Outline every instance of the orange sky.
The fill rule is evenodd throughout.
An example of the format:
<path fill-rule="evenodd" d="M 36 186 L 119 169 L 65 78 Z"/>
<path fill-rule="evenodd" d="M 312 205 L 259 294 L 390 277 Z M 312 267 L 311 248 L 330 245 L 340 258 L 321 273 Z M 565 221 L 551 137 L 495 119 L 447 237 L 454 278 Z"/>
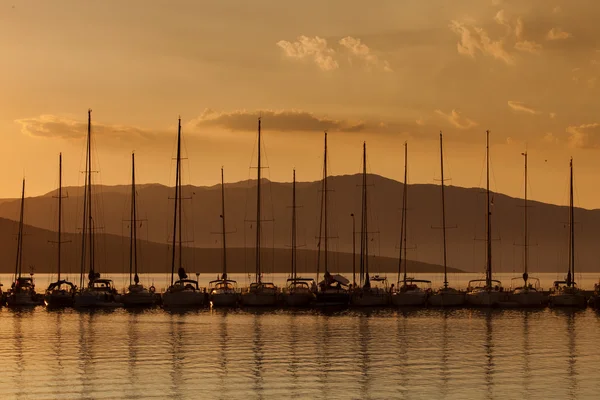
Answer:
<path fill-rule="evenodd" d="M 270 178 L 289 181 L 294 166 L 300 180 L 320 179 L 323 129 L 329 129 L 332 174 L 359 173 L 362 140 L 368 143 L 370 172 L 398 179 L 402 178 L 402 142 L 409 140 L 410 182 L 430 183 L 439 175 L 438 132 L 444 130 L 448 172 L 455 186 L 482 185 L 485 129 L 492 130 L 493 189 L 514 196 L 522 195 L 522 152 L 527 146 L 530 156 L 530 194 L 535 199 L 564 205 L 567 200 L 568 159 L 574 157 L 577 205 L 588 208 L 600 208 L 597 178 L 600 131 L 599 101 L 600 47 L 597 43 L 600 6 L 595 0 L 562 1 L 533 0 L 379 1 L 368 5 L 354 0 L 285 2 L 271 0 L 202 2 L 141 0 L 89 2 L 70 0 L 39 2 L 14 0 L 0 3 L 0 132 L 2 143 L 0 197 L 17 197 L 22 175 L 27 176 L 29 196 L 44 193 L 55 188 L 58 151 L 64 154 L 64 182 L 68 185 L 80 184 L 87 108 L 92 108 L 101 184 L 128 183 L 130 152 L 135 149 L 139 182 L 172 183 L 172 158 L 178 114 L 182 116 L 190 166 L 189 181 L 194 184 L 215 184 L 224 164 L 228 182 L 247 178 L 255 141 L 256 116 L 262 112 Z"/>

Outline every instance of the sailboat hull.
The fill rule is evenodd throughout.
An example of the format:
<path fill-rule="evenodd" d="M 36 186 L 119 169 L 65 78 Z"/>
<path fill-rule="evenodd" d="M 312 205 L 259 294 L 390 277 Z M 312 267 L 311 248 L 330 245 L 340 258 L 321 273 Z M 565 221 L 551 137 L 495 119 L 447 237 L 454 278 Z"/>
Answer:
<path fill-rule="evenodd" d="M 437 292 L 430 295 L 428 299 L 428 304 L 433 307 L 456 307 L 461 306 L 465 304 L 465 293 L 457 291 L 447 292 L 442 290 Z"/>
<path fill-rule="evenodd" d="M 212 307 L 237 307 L 239 297 L 237 293 L 233 292 L 231 293 L 218 293 L 210 295 L 210 299 Z"/>
<path fill-rule="evenodd" d="M 37 297 L 36 293 L 24 292 L 19 293 L 11 293 L 7 296 L 6 303 L 8 307 L 31 307 L 43 304 Z"/>
<path fill-rule="evenodd" d="M 508 297 L 506 292 L 481 290 L 477 291 L 470 292 L 466 294 L 466 304 L 472 307 L 485 307 L 489 308 L 498 307 L 501 303 L 506 301 Z"/>
<path fill-rule="evenodd" d="M 351 305 L 354 307 L 382 307 L 387 306 L 390 302 L 390 297 L 389 293 L 385 292 L 378 292 L 362 291 L 352 293 L 351 300 Z"/>
<path fill-rule="evenodd" d="M 409 292 L 401 292 L 393 293 L 391 297 L 391 303 L 395 306 L 399 307 L 410 306 L 425 306 L 427 301 L 427 293 L 423 291 L 413 291 Z"/>
<path fill-rule="evenodd" d="M 258 292 L 256 293 L 252 292 L 242 294 L 241 301 L 242 305 L 248 307 L 271 307 L 276 305 L 278 298 L 277 293 L 264 293 Z"/>
<path fill-rule="evenodd" d="M 320 307 L 348 307 L 350 300 L 350 296 L 348 292 L 340 290 L 341 291 L 335 291 L 317 292 L 316 297 L 315 306 Z"/>
<path fill-rule="evenodd" d="M 170 292 L 168 291 L 163 294 L 162 300 L 164 308 L 199 308 L 204 306 L 205 302 L 205 294 L 201 292 L 197 291 L 188 291 Z"/>
<path fill-rule="evenodd" d="M 510 303 L 518 307 L 527 308 L 538 308 L 543 307 L 547 304 L 547 299 L 542 292 L 532 291 L 516 290 L 509 295 L 509 299 Z"/>
<path fill-rule="evenodd" d="M 88 308 L 92 309 L 109 308 L 109 309 L 123 307 L 123 304 L 119 302 L 119 297 L 105 292 L 100 292 L 88 290 L 84 290 L 78 294 L 74 297 L 74 304 L 73 304 L 75 308 Z"/>
<path fill-rule="evenodd" d="M 299 293 L 287 293 L 283 295 L 284 304 L 289 307 L 294 307 L 298 308 L 305 307 L 310 307 L 313 303 L 315 299 L 315 295 L 311 292 L 301 292 Z"/>
<path fill-rule="evenodd" d="M 72 307 L 74 303 L 74 297 L 73 293 L 66 291 L 54 291 L 50 293 L 46 293 L 44 297 L 44 301 L 45 305 L 49 308 L 63 308 Z"/>
<path fill-rule="evenodd" d="M 126 308 L 147 307 L 151 307 L 157 305 L 159 297 L 158 295 L 145 291 L 143 292 L 129 292 L 121 296 L 121 301 Z"/>
<path fill-rule="evenodd" d="M 574 293 L 576 294 L 568 293 L 555 293 L 550 295 L 548 300 L 550 307 L 562 307 L 581 308 L 585 308 L 587 305 L 587 301 L 585 295 L 582 293 Z"/>

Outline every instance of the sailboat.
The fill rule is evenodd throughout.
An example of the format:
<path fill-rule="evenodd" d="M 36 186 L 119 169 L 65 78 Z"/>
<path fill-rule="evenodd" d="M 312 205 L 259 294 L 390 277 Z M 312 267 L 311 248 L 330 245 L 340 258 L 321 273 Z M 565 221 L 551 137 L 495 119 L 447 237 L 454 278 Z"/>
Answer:
<path fill-rule="evenodd" d="M 203 307 L 205 300 L 205 294 L 200 288 L 197 280 L 189 279 L 187 274 L 183 266 L 182 251 L 182 201 L 181 182 L 182 178 L 181 163 L 181 118 L 179 118 L 178 124 L 175 189 L 173 223 L 172 250 L 172 260 L 170 280 L 171 284 L 167 289 L 162 298 L 163 306 L 168 308 L 173 307 Z M 178 280 L 174 281 L 175 266 L 178 265 Z"/>
<path fill-rule="evenodd" d="M 569 262 L 567 275 L 564 281 L 555 281 L 549 297 L 549 305 L 552 307 L 586 307 L 587 302 L 584 292 L 578 288 L 575 281 L 575 250 L 574 221 L 573 183 L 573 161 L 571 157 L 570 164 L 570 184 L 569 223 Z"/>
<path fill-rule="evenodd" d="M 442 131 L 440 134 L 440 154 L 441 182 L 441 195 L 442 217 L 442 228 L 441 226 L 443 241 L 443 255 L 444 277 L 444 286 L 440 288 L 431 294 L 428 299 L 428 303 L 432 306 L 437 307 L 445 307 L 460 306 L 464 304 L 465 300 L 465 293 L 449 286 L 447 271 L 447 259 L 446 236 L 445 198 L 445 194 L 444 190 L 445 184 L 444 178 L 443 137 Z"/>
<path fill-rule="evenodd" d="M 524 241 L 523 245 L 524 253 L 524 270 L 522 276 L 523 284 L 514 288 L 510 295 L 510 301 L 520 307 L 544 307 L 544 295 L 540 289 L 539 278 L 530 277 L 528 271 L 528 249 L 529 245 L 528 238 L 528 211 L 527 188 L 528 184 L 527 175 L 527 165 L 528 157 L 527 152 L 522 153 L 525 161 L 524 172 L 525 179 L 524 192 Z M 518 277 L 511 280 L 516 282 L 522 278 Z"/>
<path fill-rule="evenodd" d="M 222 209 L 220 217 L 222 222 L 222 243 L 223 247 L 222 266 L 222 273 L 221 278 L 210 282 L 211 288 L 209 294 L 210 300 L 213 307 L 233 307 L 237 305 L 238 299 L 238 293 L 236 289 L 237 282 L 234 280 L 228 279 L 227 270 L 226 230 L 225 209 L 224 175 L 223 167 L 221 168 L 221 189 Z"/>
<path fill-rule="evenodd" d="M 387 286 L 387 278 L 376 275 L 372 277 L 369 274 L 369 255 L 368 214 L 367 179 L 366 162 L 366 143 L 363 143 L 363 160 L 362 183 L 362 201 L 361 236 L 361 245 L 360 268 L 359 279 L 360 287 L 353 289 L 351 297 L 351 305 L 358 307 L 369 307 L 384 306 L 388 304 L 389 300 L 389 290 Z"/>
<path fill-rule="evenodd" d="M 348 306 L 350 300 L 350 296 L 348 288 L 349 280 L 341 275 L 337 274 L 332 275 L 329 270 L 328 259 L 328 241 L 329 237 L 328 220 L 328 208 L 327 163 L 328 159 L 327 154 L 327 131 L 324 134 L 324 152 L 323 175 L 321 197 L 321 215 L 319 225 L 319 239 L 317 247 L 317 280 L 319 275 L 321 256 L 321 241 L 323 238 L 324 244 L 324 274 L 323 279 L 318 285 L 318 290 L 316 294 L 316 305 L 322 307 L 343 307 Z"/>
<path fill-rule="evenodd" d="M 278 288 L 272 282 L 262 282 L 261 259 L 261 205 L 261 175 L 262 171 L 261 158 L 261 120 L 259 117 L 258 122 L 257 169 L 257 202 L 256 223 L 256 244 L 255 251 L 256 255 L 255 274 L 255 280 L 250 285 L 242 294 L 241 301 L 244 306 L 256 307 L 257 306 L 272 306 L 276 305 L 278 298 Z"/>
<path fill-rule="evenodd" d="M 497 306 L 506 299 L 506 293 L 504 292 L 500 281 L 492 279 L 492 248 L 491 210 L 490 191 L 489 182 L 490 178 L 489 161 L 489 129 L 486 133 L 486 275 L 485 279 L 478 279 L 469 281 L 466 297 L 467 304 L 472 306 L 493 307 Z"/>
<path fill-rule="evenodd" d="M 81 267 L 80 276 L 80 291 L 74 296 L 74 306 L 78 308 L 113 308 L 120 307 L 123 305 L 119 301 L 120 296 L 115 288 L 112 280 L 101 278 L 100 273 L 95 270 L 95 248 L 93 208 L 92 185 L 92 155 L 91 132 L 91 108 L 88 113 L 86 152 L 85 183 L 84 187 L 82 233 Z M 84 280 L 86 261 L 89 263 L 88 284 L 84 288 Z"/>
<path fill-rule="evenodd" d="M 135 180 L 135 154 L 132 152 L 132 179 L 131 196 L 130 227 L 130 243 L 129 266 L 129 285 L 126 293 L 121 296 L 121 301 L 125 307 L 150 307 L 156 305 L 160 297 L 155 292 L 154 285 L 147 288 L 140 282 L 138 272 L 137 230 L 137 198 Z"/>
<path fill-rule="evenodd" d="M 303 278 L 298 276 L 297 271 L 297 252 L 296 235 L 297 231 L 296 204 L 296 172 L 294 168 L 293 174 L 292 193 L 292 216 L 291 239 L 291 272 L 290 276 L 287 280 L 287 285 L 283 294 L 283 298 L 286 305 L 292 307 L 306 307 L 312 304 L 316 297 L 312 289 L 315 284 L 314 279 L 310 278 Z"/>
<path fill-rule="evenodd" d="M 20 215 L 17 242 L 17 249 L 15 271 L 14 280 L 12 285 L 6 296 L 6 302 L 9 307 L 35 306 L 41 304 L 40 300 L 35 290 L 35 285 L 33 279 L 33 274 L 29 277 L 22 276 L 23 249 L 24 207 L 25 179 L 23 179 L 22 186 L 22 192 L 20 210 Z"/>
<path fill-rule="evenodd" d="M 44 301 L 47 307 L 52 308 L 56 308 L 69 307 L 73 305 L 74 297 L 76 290 L 75 286 L 72 282 L 62 279 L 61 281 L 61 248 L 62 240 L 61 241 L 62 226 L 62 152 L 59 155 L 59 186 L 57 200 L 58 198 L 58 213 L 57 248 L 57 280 L 49 285 L 45 292 Z"/>
<path fill-rule="evenodd" d="M 428 295 L 431 290 L 431 281 L 427 280 L 417 279 L 407 276 L 407 220 L 408 189 L 407 174 L 407 143 L 405 143 L 404 188 L 403 192 L 402 211 L 399 260 L 398 279 L 396 290 L 392 286 L 391 301 L 394 306 L 423 306 L 426 304 Z M 403 261 L 404 265 L 403 277 L 400 279 Z M 404 252 L 404 259 L 402 256 Z"/>

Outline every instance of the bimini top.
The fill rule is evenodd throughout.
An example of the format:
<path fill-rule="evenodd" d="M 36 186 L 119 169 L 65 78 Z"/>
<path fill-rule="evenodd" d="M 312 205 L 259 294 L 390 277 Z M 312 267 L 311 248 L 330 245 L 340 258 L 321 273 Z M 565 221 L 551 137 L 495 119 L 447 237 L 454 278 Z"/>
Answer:
<path fill-rule="evenodd" d="M 76 287 L 75 286 L 74 284 L 68 281 L 64 280 L 62 280 L 55 282 L 51 283 L 48 287 L 48 290 L 52 290 L 64 284 L 69 286 L 72 288 Z"/>
<path fill-rule="evenodd" d="M 475 280 L 471 280 L 470 279 L 469 284 L 472 282 L 485 282 L 488 280 L 484 279 L 473 279 Z M 492 278 L 491 282 L 500 284 L 502 283 L 498 280 L 493 280 Z"/>
<path fill-rule="evenodd" d="M 387 277 L 381 277 L 378 275 L 376 275 L 370 278 L 371 281 L 378 281 L 380 282 L 387 281 Z"/>
<path fill-rule="evenodd" d="M 250 288 L 264 287 L 267 288 L 273 288 L 277 287 L 273 284 L 275 283 L 267 282 L 263 282 L 257 283 L 259 282 L 253 282 L 255 283 L 251 283 Z"/>
<path fill-rule="evenodd" d="M 564 285 L 568 285 L 567 281 L 554 281 L 553 284 L 555 286 L 562 285 L 560 284 Z M 572 281 L 571 284 L 573 286 L 577 285 L 576 284 L 575 281 Z"/>
<path fill-rule="evenodd" d="M 297 278 L 289 278 L 288 277 L 287 282 L 311 282 L 315 280 L 312 278 L 305 278 L 299 277 Z"/>
<path fill-rule="evenodd" d="M 219 280 L 214 280 L 209 282 L 209 284 L 222 283 L 238 283 L 234 280 L 224 279 L 217 279 Z"/>
<path fill-rule="evenodd" d="M 431 281 L 429 280 L 419 279 L 411 278 L 407 278 L 405 281 L 410 283 L 416 283 L 414 282 L 421 283 L 427 283 L 431 284 Z M 403 281 L 405 280 L 401 280 L 398 282 L 405 282 Z"/>
<path fill-rule="evenodd" d="M 174 285 L 181 285 L 190 284 L 198 286 L 198 281 L 189 279 L 182 279 L 175 282 Z"/>

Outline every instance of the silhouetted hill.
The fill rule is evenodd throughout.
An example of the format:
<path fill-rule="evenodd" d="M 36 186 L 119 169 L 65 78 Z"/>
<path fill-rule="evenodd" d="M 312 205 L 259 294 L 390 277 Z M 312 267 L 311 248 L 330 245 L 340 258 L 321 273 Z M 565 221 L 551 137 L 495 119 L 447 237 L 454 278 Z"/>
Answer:
<path fill-rule="evenodd" d="M 49 242 L 56 241 L 56 233 L 35 227 L 25 226 L 25 233 L 23 249 L 23 271 L 28 274 L 31 268 L 38 273 L 56 272 L 57 260 L 56 245 Z M 104 272 L 129 272 L 129 238 L 102 233 L 96 237 L 97 270 Z M 138 241 L 140 271 L 151 273 L 170 272 L 172 248 L 170 245 L 143 241 Z M 222 259 L 222 248 L 183 248 L 184 265 L 189 272 L 214 273 L 221 271 Z M 17 221 L 0 218 L 0 235 L 5 236 L 0 242 L 0 255 L 4 261 L 0 268 L 0 273 L 12 273 L 15 269 Z M 253 248 L 232 248 L 227 250 L 228 271 L 232 273 L 253 273 L 255 269 L 255 252 Z M 62 270 L 71 274 L 80 271 L 80 256 L 81 234 L 65 234 L 62 255 Z M 264 273 L 290 271 L 290 249 L 263 249 L 261 254 Z M 299 250 L 297 256 L 299 273 L 314 273 L 316 269 L 317 252 L 313 250 Z M 397 272 L 397 259 L 381 257 L 370 257 L 371 273 Z M 333 272 L 352 271 L 352 254 L 342 253 L 329 253 Z M 409 261 L 410 271 L 429 272 L 443 272 L 442 266 Z M 462 272 L 453 268 L 451 272 Z"/>
<path fill-rule="evenodd" d="M 485 197 L 481 189 L 448 186 L 446 192 L 447 223 L 458 227 L 448 230 L 448 264 L 470 271 L 483 271 L 485 260 L 485 244 L 475 238 L 485 238 Z M 567 230 L 564 223 L 568 220 L 568 208 L 531 201 L 529 224 L 530 238 L 530 270 L 563 273 L 567 264 Z M 409 186 L 408 211 L 408 245 L 417 248 L 409 250 L 408 258 L 434 264 L 442 261 L 441 231 L 431 227 L 440 225 L 440 191 L 438 185 L 416 184 Z M 397 258 L 400 227 L 400 205 L 404 184 L 375 175 L 369 175 L 369 230 L 379 233 L 371 235 L 370 253 Z M 493 248 L 494 269 L 498 272 L 520 271 L 522 267 L 522 248 L 523 200 L 495 193 L 492 223 L 494 239 Z M 358 231 L 361 217 L 360 175 L 333 176 L 329 178 L 330 198 L 329 218 L 331 230 L 330 250 L 350 253 L 352 249 L 352 221 L 350 214 L 355 212 Z M 220 247 L 220 236 L 212 233 L 220 231 L 221 196 L 220 185 L 208 187 L 184 186 L 184 195 L 193 199 L 184 201 L 186 234 L 197 247 Z M 232 232 L 227 238 L 229 247 L 252 247 L 255 240 L 255 190 L 256 180 L 225 185 L 227 230 Z M 141 223 L 140 236 L 156 243 L 167 243 L 171 234 L 173 189 L 162 185 L 153 184 L 138 186 L 139 214 L 148 220 Z M 290 243 L 291 199 L 291 183 L 272 183 L 264 186 L 263 218 L 274 222 L 264 222 L 263 239 L 265 246 L 284 248 Z M 127 223 L 129 206 L 129 185 L 98 187 L 102 200 L 97 202 L 104 215 L 95 216 L 106 234 L 128 235 Z M 593 271 L 598 269 L 597 229 L 600 225 L 600 210 L 575 209 L 576 231 L 577 271 Z M 315 249 L 318 232 L 321 183 L 317 181 L 297 183 L 297 203 L 303 207 L 298 210 L 298 241 L 305 244 L 307 249 Z M 26 223 L 54 231 L 56 224 L 56 199 L 50 194 L 26 200 Z M 80 224 L 81 188 L 72 187 L 67 189 L 70 198 L 64 200 L 66 230 L 77 233 Z M 16 220 L 18 213 L 18 199 L 0 201 L 0 216 Z M 360 238 L 357 234 L 357 249 Z"/>

